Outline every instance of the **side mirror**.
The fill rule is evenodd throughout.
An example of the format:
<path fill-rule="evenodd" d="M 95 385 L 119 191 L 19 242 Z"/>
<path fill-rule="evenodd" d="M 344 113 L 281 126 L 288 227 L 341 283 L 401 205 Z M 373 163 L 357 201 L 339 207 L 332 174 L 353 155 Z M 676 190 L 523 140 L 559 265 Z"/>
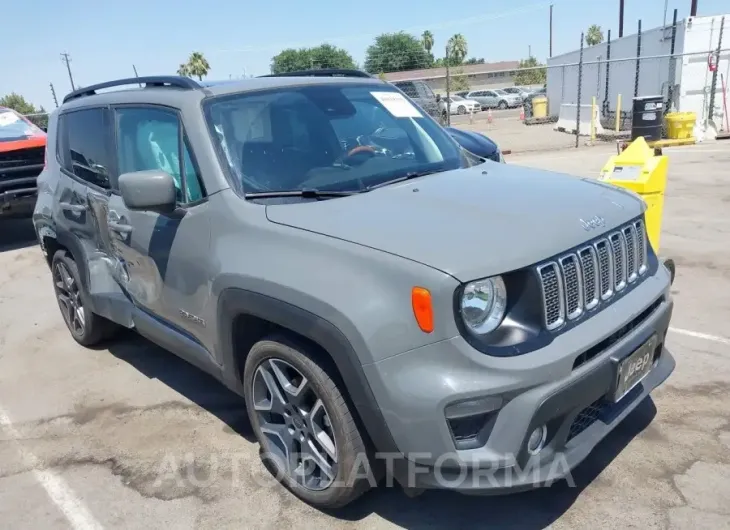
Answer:
<path fill-rule="evenodd" d="M 127 208 L 134 210 L 152 211 L 160 213 L 169 213 L 175 210 L 176 204 L 176 192 L 175 181 L 170 174 L 160 170 L 148 170 L 121 174 L 118 180 L 120 193 Z"/>

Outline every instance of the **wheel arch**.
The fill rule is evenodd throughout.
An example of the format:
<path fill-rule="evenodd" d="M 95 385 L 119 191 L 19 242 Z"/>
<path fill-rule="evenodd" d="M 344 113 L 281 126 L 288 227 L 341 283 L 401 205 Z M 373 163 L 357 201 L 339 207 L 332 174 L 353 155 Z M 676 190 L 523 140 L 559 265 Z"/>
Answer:
<path fill-rule="evenodd" d="M 245 289 L 230 287 L 221 291 L 218 302 L 218 343 L 227 385 L 243 395 L 242 376 L 246 358 L 251 347 L 256 341 L 273 332 L 282 332 L 306 341 L 315 347 L 336 372 L 334 375 L 342 385 L 341 390 L 354 408 L 353 413 L 357 420 L 365 429 L 365 433 L 378 451 L 395 453 L 397 450 L 364 372 L 356 351 L 351 342 L 339 328 L 327 320 L 307 310 L 281 300 Z"/>

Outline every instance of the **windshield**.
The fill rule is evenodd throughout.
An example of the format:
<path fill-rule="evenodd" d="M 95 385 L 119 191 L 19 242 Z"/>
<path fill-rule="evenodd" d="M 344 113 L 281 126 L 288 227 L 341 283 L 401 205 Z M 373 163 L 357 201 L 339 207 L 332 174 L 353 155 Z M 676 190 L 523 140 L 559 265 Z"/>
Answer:
<path fill-rule="evenodd" d="M 504 90 L 498 89 L 496 89 L 493 91 L 500 95 L 505 95 L 507 94 Z"/>
<path fill-rule="evenodd" d="M 223 155 L 223 161 L 246 193 L 306 190 L 337 191 L 361 191 L 381 183 L 411 174 L 438 172 L 469 166 L 473 164 L 447 132 L 395 89 L 384 85 L 355 85 L 347 83 L 289 87 L 212 98 L 205 103 L 206 118 Z"/>
<path fill-rule="evenodd" d="M 452 101 L 463 101 L 461 100 L 465 99 L 460 96 L 452 96 Z"/>
<path fill-rule="evenodd" d="M 22 118 L 18 113 L 10 109 L 0 108 L 0 141 L 9 141 L 20 140 L 42 134 L 42 130 L 36 126 Z"/>

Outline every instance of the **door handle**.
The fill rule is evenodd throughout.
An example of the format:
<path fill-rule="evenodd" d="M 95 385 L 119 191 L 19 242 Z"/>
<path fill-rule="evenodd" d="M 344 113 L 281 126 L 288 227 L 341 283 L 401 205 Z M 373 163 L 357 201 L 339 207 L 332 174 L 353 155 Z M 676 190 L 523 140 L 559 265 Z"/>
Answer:
<path fill-rule="evenodd" d="M 65 202 L 60 202 L 59 205 L 63 210 L 68 211 L 74 213 L 81 213 L 87 210 L 86 205 L 78 204 L 73 204 Z"/>
<path fill-rule="evenodd" d="M 132 225 L 120 223 L 113 221 L 108 221 L 107 223 L 110 230 L 118 233 L 125 234 L 132 233 L 133 229 Z"/>

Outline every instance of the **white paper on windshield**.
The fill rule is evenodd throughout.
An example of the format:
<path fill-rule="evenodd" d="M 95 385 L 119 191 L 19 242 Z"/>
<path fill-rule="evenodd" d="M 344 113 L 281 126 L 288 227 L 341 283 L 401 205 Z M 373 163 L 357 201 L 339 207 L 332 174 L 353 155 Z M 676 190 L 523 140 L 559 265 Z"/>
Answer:
<path fill-rule="evenodd" d="M 0 112 L 0 126 L 5 126 L 21 121 L 18 117 L 14 112 Z"/>
<path fill-rule="evenodd" d="M 401 94 L 396 92 L 371 92 L 371 95 L 375 98 L 396 118 L 419 118 L 423 117 L 419 110 Z"/>

